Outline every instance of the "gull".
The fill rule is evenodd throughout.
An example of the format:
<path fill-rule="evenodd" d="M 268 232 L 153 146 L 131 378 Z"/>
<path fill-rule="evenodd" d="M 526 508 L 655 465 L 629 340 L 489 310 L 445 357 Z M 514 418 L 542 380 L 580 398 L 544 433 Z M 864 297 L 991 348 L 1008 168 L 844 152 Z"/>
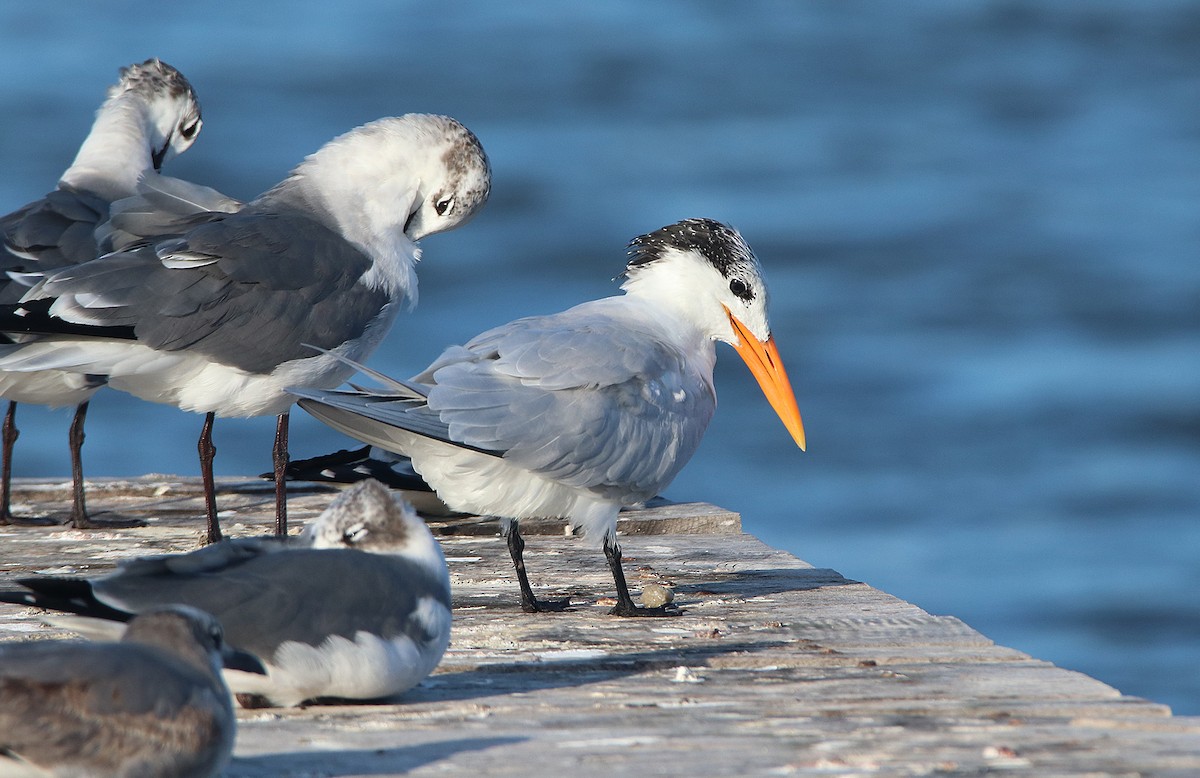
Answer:
<path fill-rule="evenodd" d="M 449 572 L 439 544 L 408 504 L 377 481 L 363 481 L 344 492 L 296 538 L 260 537 L 229 539 L 186 554 L 147 557 L 125 563 L 117 573 L 92 581 L 74 578 L 37 577 L 18 580 L 25 590 L 0 592 L 0 601 L 65 611 L 89 618 L 54 622 L 85 634 L 111 636 L 128 616 L 165 603 L 184 603 L 210 612 L 221 622 L 229 645 L 260 658 L 266 675 L 227 668 L 227 683 L 244 703 L 289 706 L 320 698 L 365 700 L 394 697 L 420 682 L 437 666 L 449 643 L 451 616 Z"/>
<path fill-rule="evenodd" d="M 45 271 L 88 261 L 99 256 L 95 231 L 108 217 L 111 202 L 134 195 L 140 178 L 155 175 L 165 161 L 191 147 L 202 126 L 200 108 L 193 88 L 179 71 L 155 58 L 120 69 L 120 80 L 110 88 L 89 133 L 70 167 L 63 173 L 54 191 L 0 219 L 0 270 L 18 275 L 29 270 Z M 10 400 L 3 423 L 0 474 L 0 524 L 35 523 L 39 520 L 13 516 L 10 509 L 12 449 L 19 434 L 14 420 L 18 401 L 57 407 L 73 405 L 77 408 L 70 429 L 73 494 L 72 524 L 77 528 L 88 528 L 99 522 L 89 518 L 84 499 L 81 453 L 84 423 L 90 398 L 103 383 L 103 376 L 51 370 L 28 373 L 0 372 L 0 397 Z M 6 275 L 0 275 L 0 302 L 15 303 L 27 289 Z"/>
<path fill-rule="evenodd" d="M 450 347 L 417 377 L 403 383 L 358 366 L 384 384 L 382 389 L 325 390 L 293 387 L 302 408 L 329 425 L 364 442 L 411 458 L 412 465 L 451 510 L 500 517 L 521 590 L 521 607 L 528 612 L 561 609 L 566 603 L 542 603 L 534 597 L 525 572 L 519 519 L 563 517 L 601 541 L 617 588 L 616 615 L 663 615 L 663 609 L 636 608 L 628 592 L 615 533 L 619 508 L 644 502 L 669 484 L 694 453 L 717 405 L 714 383 L 715 340 L 730 343 L 744 360 L 800 449 L 806 444 L 800 414 L 767 321 L 767 289 L 758 260 L 736 229 L 709 219 L 687 219 L 633 239 L 622 286 L 624 295 L 587 302 L 559 313 L 520 319 L 480 334 L 465 345 Z"/>
<path fill-rule="evenodd" d="M 173 606 L 149 610 L 131 620 L 119 643 L 44 640 L 0 645 L 0 775 L 216 776 L 228 762 L 234 745 L 236 724 L 230 692 L 221 675 L 223 648 L 221 625 L 210 615 L 189 607 Z"/>
<path fill-rule="evenodd" d="M 206 414 L 198 446 L 205 491 L 209 542 L 220 539 L 212 474 L 214 417 L 278 416 L 273 461 L 277 473 L 286 467 L 288 410 L 295 399 L 283 389 L 290 385 L 335 387 L 354 371 L 338 358 L 362 359 L 378 345 L 401 310 L 416 305 L 419 239 L 463 225 L 482 207 L 490 191 L 490 169 L 481 144 L 467 128 L 448 116 L 409 114 L 373 121 L 332 140 L 300 164 L 284 181 L 232 213 L 222 210 L 196 216 L 185 233 L 149 238 L 90 262 L 43 274 L 15 307 L 0 315 L 0 330 L 38 333 L 30 342 L 0 347 L 0 371 L 62 370 L 106 377 L 109 385 L 140 398 Z M 282 476 L 276 483 L 276 533 L 286 533 L 286 495 Z"/>

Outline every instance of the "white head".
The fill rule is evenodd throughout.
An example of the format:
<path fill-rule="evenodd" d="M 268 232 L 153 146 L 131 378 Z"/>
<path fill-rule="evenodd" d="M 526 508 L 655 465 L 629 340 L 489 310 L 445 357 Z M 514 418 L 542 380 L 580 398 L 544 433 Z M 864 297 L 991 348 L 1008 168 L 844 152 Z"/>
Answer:
<path fill-rule="evenodd" d="M 407 501 L 375 479 L 368 479 L 354 485 L 337 496 L 323 513 L 305 527 L 300 536 L 300 542 L 313 548 L 350 548 L 372 553 L 396 554 L 426 564 L 441 575 L 446 575 L 446 565 L 440 546 L 425 523 Z"/>
<path fill-rule="evenodd" d="M 119 82 L 109 88 L 107 99 L 98 111 L 92 128 L 71 165 L 62 175 L 59 184 L 85 190 L 110 202 L 134 195 L 139 177 L 152 170 L 158 171 L 165 161 L 189 148 L 195 140 L 201 128 L 200 107 L 191 85 L 177 70 L 156 59 L 122 68 Z"/>
<path fill-rule="evenodd" d="M 490 167 L 480 142 L 465 126 L 450 117 L 425 114 L 409 114 L 376 120 L 337 137 L 305 160 L 275 192 L 286 192 L 299 186 L 311 203 L 315 198 L 349 238 L 365 244 L 375 243 L 375 236 L 402 231 L 410 242 L 461 226 L 478 212 L 490 194 Z"/>
<path fill-rule="evenodd" d="M 127 99 L 131 97 L 139 98 L 144 104 L 145 131 L 148 137 L 152 163 L 155 170 L 160 170 L 163 163 L 188 149 L 195 140 L 202 126 L 201 110 L 196 94 L 187 79 L 175 68 L 155 58 L 122 68 L 119 82 L 108 90 L 109 101 Z"/>
<path fill-rule="evenodd" d="M 490 194 L 491 176 L 490 165 L 482 146 L 474 134 L 458 121 L 446 116 L 419 114 L 409 114 L 396 120 L 405 126 L 407 131 L 429 145 L 429 155 L 424 165 L 416 207 L 411 211 L 404 228 L 405 233 L 415 241 L 427 236 L 459 227 L 469 221 L 484 205 Z"/>
<path fill-rule="evenodd" d="M 759 261 L 741 235 L 732 227 L 710 219 L 687 219 L 635 238 L 629 245 L 629 258 L 622 287 L 629 295 L 645 297 L 685 318 L 709 338 L 730 343 L 748 365 L 772 405 L 802 450 L 805 445 L 803 427 L 792 390 L 773 338 L 767 315 L 768 291 Z"/>

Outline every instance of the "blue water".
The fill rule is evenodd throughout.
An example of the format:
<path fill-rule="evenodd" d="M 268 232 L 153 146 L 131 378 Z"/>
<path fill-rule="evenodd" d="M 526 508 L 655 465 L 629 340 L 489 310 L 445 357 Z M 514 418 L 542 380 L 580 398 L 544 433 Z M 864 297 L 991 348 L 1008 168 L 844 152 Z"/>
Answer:
<path fill-rule="evenodd" d="M 0 211 L 10 210 L 48 189 L 70 160 L 118 66 L 156 54 L 186 72 L 202 98 L 206 123 L 197 145 L 167 171 L 244 198 L 263 190 L 322 142 L 366 120 L 407 111 L 448 112 L 476 130 L 494 162 L 493 200 L 469 227 L 426 240 L 418 311 L 400 323 L 371 364 L 409 375 L 450 344 L 495 323 L 613 293 L 628 238 L 684 217 L 710 216 L 737 224 L 762 258 L 772 284 L 773 325 L 805 416 L 811 449 L 798 452 L 732 350 L 720 347 L 720 407 L 703 446 L 667 496 L 709 501 L 742 511 L 747 530 L 802 557 L 972 624 L 994 639 L 1195 715 L 1200 709 L 1200 328 L 1200 5 L 1181 1 L 810 2 L 403 3 L 384 1 L 335 3 L 7 3 L 0 12 Z M 93 403 L 86 457 L 93 475 L 192 472 L 200 418 L 105 392 Z M 22 407 L 17 475 L 66 476 L 66 414 Z M 217 431 L 219 472 L 242 475 L 267 469 L 271 423 L 259 420 L 222 422 Z M 347 441 L 297 413 L 292 448 L 301 457 L 345 445 Z"/>

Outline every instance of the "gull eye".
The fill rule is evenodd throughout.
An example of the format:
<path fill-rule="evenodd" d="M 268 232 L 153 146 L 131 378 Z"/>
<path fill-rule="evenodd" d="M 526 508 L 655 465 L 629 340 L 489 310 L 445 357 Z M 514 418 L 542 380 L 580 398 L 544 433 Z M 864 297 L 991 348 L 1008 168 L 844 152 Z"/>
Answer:
<path fill-rule="evenodd" d="M 200 126 L 200 122 L 196 121 L 180 129 L 180 135 L 186 140 L 192 140 L 198 132 Z"/>
<path fill-rule="evenodd" d="M 348 529 L 343 533 L 342 538 L 346 545 L 354 545 L 363 541 L 369 532 L 366 526 L 360 523 Z"/>
<path fill-rule="evenodd" d="M 439 216 L 445 215 L 452 205 L 454 200 L 453 195 L 435 203 L 435 210 Z"/>
<path fill-rule="evenodd" d="M 734 279 L 730 281 L 729 287 L 731 292 L 736 296 L 743 299 L 748 299 L 752 296 L 748 294 L 749 291 L 747 285 L 739 279 Z"/>

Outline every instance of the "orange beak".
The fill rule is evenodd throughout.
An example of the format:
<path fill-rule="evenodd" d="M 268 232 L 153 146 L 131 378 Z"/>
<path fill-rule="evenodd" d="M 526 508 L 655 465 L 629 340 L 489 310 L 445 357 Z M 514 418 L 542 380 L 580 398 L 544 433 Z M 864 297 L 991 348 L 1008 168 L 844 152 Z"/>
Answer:
<path fill-rule="evenodd" d="M 769 337 L 765 343 L 760 341 L 726 308 L 732 325 L 739 336 L 739 343 L 734 346 L 758 382 L 764 394 L 801 450 L 805 450 L 806 444 L 802 420 L 792 388 L 773 338 Z"/>

